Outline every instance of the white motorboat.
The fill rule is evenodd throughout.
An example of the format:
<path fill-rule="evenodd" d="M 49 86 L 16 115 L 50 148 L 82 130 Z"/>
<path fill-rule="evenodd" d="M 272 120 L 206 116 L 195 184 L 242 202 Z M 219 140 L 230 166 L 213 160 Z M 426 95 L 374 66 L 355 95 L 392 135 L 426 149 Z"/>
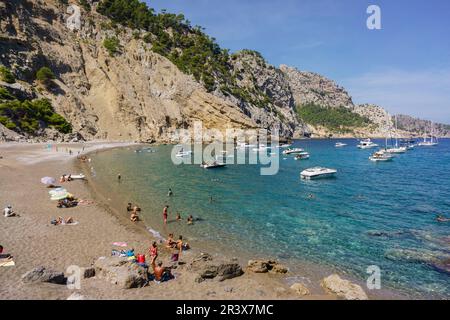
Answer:
<path fill-rule="evenodd" d="M 289 148 L 293 145 L 291 144 L 283 144 L 279 147 L 282 148 Z"/>
<path fill-rule="evenodd" d="M 381 150 L 372 154 L 369 158 L 369 160 L 376 162 L 384 162 L 391 161 L 393 160 L 393 156 L 387 153 L 383 150 Z"/>
<path fill-rule="evenodd" d="M 181 150 L 178 151 L 176 155 L 176 157 L 183 157 L 190 156 L 192 153 L 192 151 L 184 151 L 184 150 L 182 147 Z"/>
<path fill-rule="evenodd" d="M 327 178 L 334 177 L 338 170 L 334 169 L 327 168 L 321 167 L 312 167 L 314 168 L 309 168 L 305 170 L 300 173 L 301 178 L 306 179 L 310 179 Z"/>
<path fill-rule="evenodd" d="M 305 150 L 301 148 L 289 148 L 283 151 L 283 153 L 284 155 L 297 154 L 304 152 Z"/>
<path fill-rule="evenodd" d="M 341 142 L 337 142 L 335 145 L 336 148 L 344 147 L 348 145 L 346 144 Z"/>
<path fill-rule="evenodd" d="M 207 169 L 221 168 L 226 167 L 226 164 L 217 162 L 216 161 L 212 163 L 207 164 L 209 163 L 203 163 L 201 166 L 202 168 Z"/>
<path fill-rule="evenodd" d="M 369 139 L 364 139 L 366 140 L 361 140 L 357 147 L 361 149 L 368 149 L 376 147 L 378 147 L 378 144 L 376 144 Z"/>
<path fill-rule="evenodd" d="M 295 159 L 296 160 L 305 160 L 310 158 L 310 154 L 307 152 L 303 152 L 296 154 Z"/>

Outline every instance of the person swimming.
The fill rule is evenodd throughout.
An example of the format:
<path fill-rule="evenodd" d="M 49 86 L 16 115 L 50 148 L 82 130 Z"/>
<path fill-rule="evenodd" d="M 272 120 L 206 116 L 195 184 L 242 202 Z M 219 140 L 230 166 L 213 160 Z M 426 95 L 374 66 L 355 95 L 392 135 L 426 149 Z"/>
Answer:
<path fill-rule="evenodd" d="M 173 193 L 170 187 L 168 190 L 168 195 L 169 197 L 173 196 Z"/>
<path fill-rule="evenodd" d="M 441 215 L 438 215 L 436 218 L 437 221 L 440 222 L 450 222 L 450 218 L 446 218 Z"/>

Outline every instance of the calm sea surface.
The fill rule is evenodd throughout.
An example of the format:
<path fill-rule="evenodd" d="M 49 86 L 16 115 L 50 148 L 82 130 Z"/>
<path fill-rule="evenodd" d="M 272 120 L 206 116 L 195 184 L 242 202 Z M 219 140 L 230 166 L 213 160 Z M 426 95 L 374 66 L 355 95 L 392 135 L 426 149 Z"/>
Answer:
<path fill-rule="evenodd" d="M 208 243 L 232 252 L 240 251 L 259 256 L 273 257 L 288 261 L 293 265 L 300 260 L 332 267 L 363 281 L 368 277 L 367 266 L 376 265 L 381 269 L 382 286 L 399 291 L 411 297 L 450 298 L 450 276 L 435 266 L 441 261 L 450 258 L 450 223 L 439 223 L 435 220 L 437 213 L 450 217 L 450 140 L 441 140 L 438 147 L 420 147 L 398 156 L 391 163 L 374 163 L 368 160 L 371 150 L 356 149 L 357 140 L 342 140 L 349 145 L 340 149 L 334 148 L 335 140 L 301 140 L 294 143 L 312 153 L 309 160 L 297 161 L 291 156 L 280 155 L 280 170 L 276 176 L 260 176 L 260 165 L 230 165 L 223 169 L 205 170 L 196 165 L 174 165 L 169 157 L 173 146 L 152 147 L 152 151 L 135 152 L 137 148 L 117 149 L 93 154 L 91 165 L 95 174 L 94 181 L 106 191 L 113 204 L 122 211 L 128 201 L 139 204 L 143 208 L 142 215 L 148 226 L 164 235 L 169 231 L 184 235 L 187 239 Z M 317 165 L 336 168 L 338 173 L 335 179 L 312 181 L 301 180 L 298 175 L 303 169 Z M 170 219 L 174 219 L 177 210 L 185 218 L 190 214 L 201 219 L 192 226 L 172 221 L 165 228 L 162 223 L 162 209 L 165 204 L 170 204 Z M 169 186 L 175 195 L 169 198 L 167 193 Z M 117 182 L 117 173 L 122 174 L 122 183 Z"/>

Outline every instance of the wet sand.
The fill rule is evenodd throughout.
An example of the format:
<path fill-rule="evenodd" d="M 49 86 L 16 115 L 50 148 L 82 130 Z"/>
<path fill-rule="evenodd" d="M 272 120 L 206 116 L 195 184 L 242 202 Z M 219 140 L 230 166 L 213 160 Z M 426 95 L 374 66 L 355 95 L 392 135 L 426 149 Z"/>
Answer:
<path fill-rule="evenodd" d="M 58 179 L 64 173 L 79 173 L 80 166 L 76 157 L 83 145 L 79 144 L 59 144 L 57 153 L 54 145 L 48 150 L 46 144 L 1 144 L 0 149 L 0 188 L 0 204 L 2 209 L 9 203 L 20 216 L 9 218 L 0 217 L 0 243 L 5 248 L 5 252 L 13 254 L 16 267 L 0 267 L 0 299 L 66 299 L 75 291 L 89 299 L 263 299 L 337 299 L 327 294 L 317 283 L 310 288 L 312 295 L 301 298 L 289 288 L 286 277 L 301 277 L 296 274 L 257 274 L 246 272 L 243 276 L 222 282 L 210 280 L 199 283 L 194 282 L 197 275 L 180 266 L 174 271 L 177 279 L 159 284 L 152 282 L 145 288 L 124 290 L 101 279 L 93 278 L 82 280 L 81 290 L 70 290 L 66 286 L 53 284 L 23 284 L 20 276 L 39 265 L 63 272 L 71 265 L 83 267 L 91 266 L 98 257 L 110 255 L 113 242 L 120 241 L 126 242 L 138 253 L 145 253 L 148 260 L 148 248 L 154 239 L 142 224 L 133 224 L 126 218 L 111 211 L 100 195 L 93 194 L 93 190 L 88 181 L 74 181 L 60 184 L 79 199 L 94 200 L 94 204 L 65 209 L 56 209 L 56 202 L 50 201 L 47 188 L 39 182 L 41 177 L 50 176 Z M 88 152 L 127 145 L 128 144 L 98 143 L 86 143 L 84 152 Z M 73 226 L 53 226 L 49 221 L 59 216 L 66 218 L 70 216 L 80 223 Z M 195 248 L 183 255 L 182 260 L 187 262 L 200 252 L 202 248 Z M 160 246 L 161 260 L 168 266 L 169 254 Z M 70 156 L 66 148 L 72 149 L 74 153 Z"/>

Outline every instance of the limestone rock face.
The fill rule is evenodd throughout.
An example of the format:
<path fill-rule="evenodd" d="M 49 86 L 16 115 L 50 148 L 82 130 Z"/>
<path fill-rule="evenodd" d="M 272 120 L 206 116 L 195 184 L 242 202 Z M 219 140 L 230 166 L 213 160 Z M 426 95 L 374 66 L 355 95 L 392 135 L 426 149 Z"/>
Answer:
<path fill-rule="evenodd" d="M 94 264 L 96 276 L 117 285 L 121 288 L 126 289 L 143 287 L 147 282 L 148 276 L 146 270 L 135 263 L 130 262 L 126 258 L 116 257 L 100 257 Z"/>
<path fill-rule="evenodd" d="M 67 280 L 63 272 L 53 271 L 55 270 L 48 269 L 42 266 L 33 269 L 22 275 L 22 281 L 25 283 L 30 283 L 45 282 L 57 284 L 66 284 Z"/>
<path fill-rule="evenodd" d="M 281 64 L 280 69 L 285 75 L 288 80 L 294 98 L 295 104 L 300 105 L 310 103 L 314 103 L 321 106 L 334 107 L 351 107 L 354 105 L 351 97 L 343 87 L 338 86 L 335 82 L 320 75 L 312 72 L 299 71 L 298 69 Z"/>
<path fill-rule="evenodd" d="M 354 284 L 347 280 L 342 279 L 339 275 L 333 274 L 322 280 L 322 287 L 327 291 L 334 294 L 347 300 L 368 300 L 367 296 L 363 289 L 358 285 Z"/>

